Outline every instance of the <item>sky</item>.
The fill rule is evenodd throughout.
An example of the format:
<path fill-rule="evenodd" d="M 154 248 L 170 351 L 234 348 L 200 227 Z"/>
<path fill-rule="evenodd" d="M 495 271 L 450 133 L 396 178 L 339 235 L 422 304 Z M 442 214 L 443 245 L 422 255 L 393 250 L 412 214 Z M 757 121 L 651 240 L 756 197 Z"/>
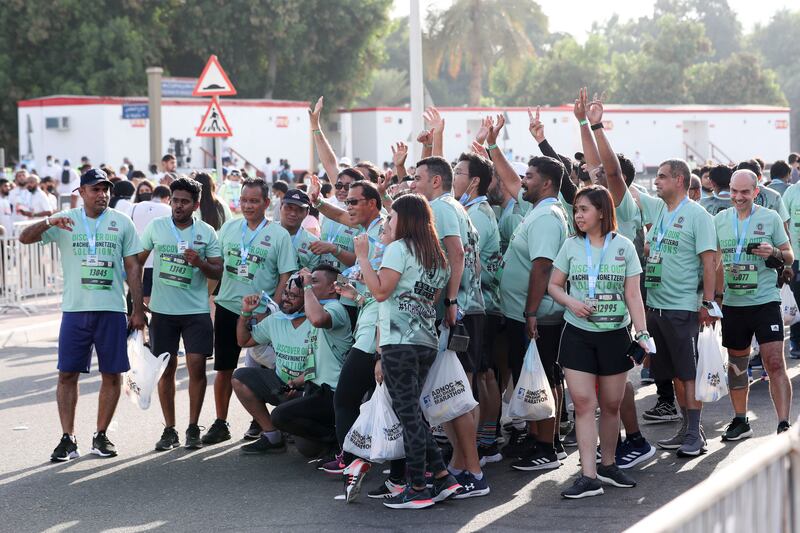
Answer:
<path fill-rule="evenodd" d="M 623 21 L 651 14 L 655 0 L 537 0 L 549 20 L 549 28 L 551 32 L 571 33 L 578 41 L 584 41 L 594 21 L 601 22 L 607 20 L 614 13 L 618 13 Z M 772 0 L 728 0 L 729 5 L 736 11 L 746 33 L 750 32 L 757 23 L 766 24 L 775 12 L 783 8 L 797 9 L 799 5 L 798 1 Z M 420 0 L 420 6 L 424 16 L 430 8 L 446 9 L 453 0 Z M 392 15 L 396 17 L 405 16 L 409 14 L 409 0 L 395 0 Z M 580 16 L 576 17 L 577 12 Z"/>

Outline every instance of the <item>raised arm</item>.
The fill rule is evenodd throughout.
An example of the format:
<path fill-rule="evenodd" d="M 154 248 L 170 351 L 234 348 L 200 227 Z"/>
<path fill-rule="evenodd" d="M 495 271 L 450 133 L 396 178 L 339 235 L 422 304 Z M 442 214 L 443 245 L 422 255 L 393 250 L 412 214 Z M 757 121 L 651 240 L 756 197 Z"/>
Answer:
<path fill-rule="evenodd" d="M 321 185 L 317 176 L 312 174 L 311 177 L 311 183 L 308 192 L 309 198 L 313 206 L 321 212 L 324 216 L 341 224 L 351 227 L 358 227 L 352 224 L 348 212 L 338 207 L 324 201 L 320 194 Z"/>
<path fill-rule="evenodd" d="M 569 176 L 571 169 L 567 168 L 568 162 L 561 158 L 561 157 L 549 143 L 545 137 L 544 126 L 540 119 L 540 108 L 538 105 L 534 116 L 530 108 L 528 108 L 529 122 L 529 130 L 543 155 L 562 161 L 565 167 L 561 182 L 560 191 L 565 201 L 571 205 L 577 192 L 577 188 Z"/>
<path fill-rule="evenodd" d="M 422 144 L 421 158 L 426 158 L 432 156 L 433 146 L 433 129 L 429 130 L 424 130 L 417 136 L 417 141 Z"/>
<path fill-rule="evenodd" d="M 588 96 L 588 89 L 582 88 L 579 93 L 578 97 L 574 103 L 574 114 L 579 122 L 582 146 L 588 167 L 587 171 L 593 168 L 601 166 L 600 156 L 587 118 Z"/>
<path fill-rule="evenodd" d="M 608 189 L 613 198 L 615 206 L 619 206 L 623 199 L 627 190 L 619 159 L 613 150 L 602 128 L 603 108 L 602 100 L 596 97 L 589 105 L 587 112 L 587 118 L 592 127 L 599 151 L 600 159 L 606 176 Z"/>
<path fill-rule="evenodd" d="M 68 217 L 50 217 L 31 225 L 27 226 L 20 234 L 18 240 L 23 244 L 32 244 L 40 241 L 43 234 L 52 226 L 56 226 L 63 230 L 72 232 L 73 221 Z"/>
<path fill-rule="evenodd" d="M 489 132 L 487 138 L 488 145 L 487 150 L 490 155 L 495 167 L 497 174 L 507 191 L 513 198 L 517 198 L 521 187 L 521 180 L 502 152 L 497 145 L 496 141 L 505 123 L 505 119 L 502 114 L 498 114 L 496 122 L 489 118 L 490 123 Z"/>
<path fill-rule="evenodd" d="M 445 125 L 445 121 L 438 111 L 435 107 L 430 107 L 424 112 L 424 117 L 432 129 L 433 134 L 432 151 L 431 155 L 443 157 L 444 156 L 443 147 L 443 133 Z"/>
<path fill-rule="evenodd" d="M 321 129 L 320 117 L 323 107 L 323 101 L 324 97 L 320 96 L 313 109 L 309 108 L 308 110 L 313 139 L 316 150 L 328 178 L 332 181 L 338 176 L 338 167 L 336 155 L 333 150 Z"/>
<path fill-rule="evenodd" d="M 392 158 L 395 170 L 395 174 L 400 182 L 407 176 L 407 171 L 405 165 L 408 154 L 408 147 L 404 142 L 399 142 L 391 146 Z"/>

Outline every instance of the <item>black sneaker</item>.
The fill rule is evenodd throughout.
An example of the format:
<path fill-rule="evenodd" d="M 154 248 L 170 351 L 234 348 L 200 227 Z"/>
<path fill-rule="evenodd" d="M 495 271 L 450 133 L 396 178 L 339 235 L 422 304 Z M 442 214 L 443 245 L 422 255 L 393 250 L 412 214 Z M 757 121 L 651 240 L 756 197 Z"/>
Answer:
<path fill-rule="evenodd" d="M 636 486 L 636 482 L 615 464 L 609 465 L 601 465 L 603 464 L 597 466 L 597 479 L 604 483 L 612 485 L 621 488 L 632 488 Z"/>
<path fill-rule="evenodd" d="M 444 501 L 451 497 L 460 493 L 464 490 L 462 486 L 453 475 L 448 473 L 447 475 L 439 479 L 434 478 L 433 482 L 433 486 L 431 490 L 432 498 L 435 503 Z"/>
<path fill-rule="evenodd" d="M 201 429 L 197 424 L 190 424 L 187 428 L 185 435 L 185 449 L 199 449 L 203 447 L 202 439 L 200 435 Z"/>
<path fill-rule="evenodd" d="M 58 445 L 54 450 L 50 458 L 52 462 L 65 462 L 80 457 L 80 453 L 77 445 L 77 441 L 75 437 L 68 434 L 64 433 Z"/>
<path fill-rule="evenodd" d="M 561 441 L 557 437 L 554 441 L 554 448 L 558 459 L 561 460 L 567 459 L 568 455 Z"/>
<path fill-rule="evenodd" d="M 657 423 L 672 422 L 681 419 L 681 417 L 673 403 L 658 401 L 652 409 L 644 411 L 642 415 L 643 420 L 652 423 Z"/>
<path fill-rule="evenodd" d="M 260 435 L 259 439 L 249 444 L 243 445 L 240 449 L 243 454 L 252 455 L 263 455 L 268 454 L 283 453 L 287 451 L 286 441 L 282 439 L 277 443 L 272 443 L 265 435 Z"/>
<path fill-rule="evenodd" d="M 564 436 L 562 440 L 562 444 L 566 447 L 577 447 L 577 443 L 576 430 L 575 426 L 573 425 L 572 429 Z"/>
<path fill-rule="evenodd" d="M 387 507 L 397 509 L 422 509 L 435 505 L 431 496 L 430 491 L 426 488 L 418 491 L 412 488 L 411 485 L 407 485 L 401 493 L 387 499 L 382 503 Z"/>
<path fill-rule="evenodd" d="M 386 499 L 397 495 L 403 492 L 405 486 L 401 483 L 392 481 L 391 479 L 387 479 L 378 487 L 368 492 L 368 497 L 375 499 Z"/>
<path fill-rule="evenodd" d="M 454 497 L 454 499 L 464 499 L 485 496 L 490 493 L 490 488 L 485 473 L 479 481 L 470 471 L 464 471 L 455 477 L 462 488 Z"/>
<path fill-rule="evenodd" d="M 511 467 L 517 470 L 525 471 L 529 471 L 553 469 L 559 468 L 561 464 L 555 452 L 546 452 L 538 448 L 537 448 L 534 453 L 511 464 Z"/>
<path fill-rule="evenodd" d="M 777 434 L 780 434 L 790 429 L 790 424 L 786 421 L 780 421 L 777 427 Z"/>
<path fill-rule="evenodd" d="M 217 444 L 231 439 L 231 435 L 229 429 L 229 425 L 225 420 L 217 419 L 212 425 L 207 432 L 201 439 L 203 444 Z"/>
<path fill-rule="evenodd" d="M 724 434 L 722 435 L 721 440 L 726 441 L 736 441 L 751 437 L 753 432 L 749 424 L 749 420 L 745 417 L 745 418 L 734 417 L 730 424 L 727 427 Z"/>
<path fill-rule="evenodd" d="M 174 427 L 165 427 L 159 440 L 155 445 L 155 451 L 164 451 L 179 447 L 180 445 L 178 435 Z"/>
<path fill-rule="evenodd" d="M 561 494 L 563 498 L 572 499 L 579 499 L 593 496 L 602 495 L 604 492 L 602 485 L 599 479 L 595 478 L 591 478 L 581 475 L 575 482 L 573 486 L 563 491 Z"/>
<path fill-rule="evenodd" d="M 260 436 L 262 429 L 258 423 L 254 420 L 252 420 L 248 429 L 244 434 L 243 437 L 244 440 L 257 440 Z"/>
<path fill-rule="evenodd" d="M 117 452 L 115 446 L 108 438 L 105 431 L 101 431 L 94 434 L 92 445 L 91 453 L 103 457 L 113 457 L 117 455 Z"/>
<path fill-rule="evenodd" d="M 534 436 L 523 433 L 514 434 L 514 440 L 512 440 L 501 450 L 505 458 L 519 458 L 524 456 L 533 454 L 536 448 L 536 441 Z"/>

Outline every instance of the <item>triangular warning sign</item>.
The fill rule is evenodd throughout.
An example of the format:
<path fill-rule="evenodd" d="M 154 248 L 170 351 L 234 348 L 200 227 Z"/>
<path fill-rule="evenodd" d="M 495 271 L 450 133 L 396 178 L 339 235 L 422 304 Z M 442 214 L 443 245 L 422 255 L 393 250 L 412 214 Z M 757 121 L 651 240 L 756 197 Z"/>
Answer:
<path fill-rule="evenodd" d="M 221 110 L 218 99 L 215 96 L 212 100 L 207 109 L 199 127 L 197 128 L 196 136 L 201 137 L 228 137 L 232 136 L 232 132 L 228 124 L 226 119 Z"/>
<path fill-rule="evenodd" d="M 229 96 L 237 94 L 236 91 L 226 73 L 222 68 L 216 55 L 211 55 L 208 60 L 191 95 L 196 96 Z"/>

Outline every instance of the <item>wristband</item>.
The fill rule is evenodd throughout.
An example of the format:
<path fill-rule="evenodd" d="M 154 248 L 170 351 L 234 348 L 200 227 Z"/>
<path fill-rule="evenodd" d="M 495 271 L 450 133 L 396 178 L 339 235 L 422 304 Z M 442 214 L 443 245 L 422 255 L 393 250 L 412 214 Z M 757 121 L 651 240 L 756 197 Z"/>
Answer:
<path fill-rule="evenodd" d="M 252 316 L 252 312 L 241 312 L 241 316 L 244 317 L 250 317 Z"/>
<path fill-rule="evenodd" d="M 384 194 L 382 197 L 383 200 L 390 201 L 392 200 L 391 196 L 387 195 L 389 194 Z"/>
<path fill-rule="evenodd" d="M 313 288 L 311 284 L 307 285 L 304 285 L 303 289 L 306 290 L 312 289 Z"/>
<path fill-rule="evenodd" d="M 646 340 L 650 338 L 649 332 L 645 331 L 647 330 L 643 330 L 637 332 L 634 338 L 637 341 L 642 340 Z"/>
<path fill-rule="evenodd" d="M 498 148 L 498 145 L 496 144 L 490 144 L 487 146 L 487 150 L 493 150 Z"/>
<path fill-rule="evenodd" d="M 523 313 L 523 317 L 527 319 L 528 318 L 535 318 L 536 316 L 536 311 L 524 311 Z"/>
<path fill-rule="evenodd" d="M 591 126 L 591 130 L 595 131 L 599 129 L 603 129 L 604 127 L 603 123 L 601 122 Z"/>
<path fill-rule="evenodd" d="M 312 132 L 312 134 L 322 134 L 321 129 L 313 129 Z"/>
<path fill-rule="evenodd" d="M 433 144 L 424 144 L 425 147 L 432 148 L 433 146 Z"/>
<path fill-rule="evenodd" d="M 362 295 L 361 294 L 357 294 L 354 300 L 356 304 L 360 307 L 364 305 L 366 298 Z"/>
<path fill-rule="evenodd" d="M 588 125 L 588 120 L 584 119 L 583 120 L 579 120 L 579 125 L 582 126 Z"/>
<path fill-rule="evenodd" d="M 335 245 L 335 249 L 333 254 L 334 256 L 338 256 L 341 252 L 342 250 L 340 246 L 339 245 Z"/>
<path fill-rule="evenodd" d="M 48 217 L 45 218 L 45 222 L 47 227 L 51 227 L 52 226 L 49 215 Z"/>
<path fill-rule="evenodd" d="M 319 198 L 318 196 L 316 203 L 315 201 L 314 208 L 318 210 L 319 210 L 319 208 L 324 202 L 323 198 L 320 196 Z"/>

